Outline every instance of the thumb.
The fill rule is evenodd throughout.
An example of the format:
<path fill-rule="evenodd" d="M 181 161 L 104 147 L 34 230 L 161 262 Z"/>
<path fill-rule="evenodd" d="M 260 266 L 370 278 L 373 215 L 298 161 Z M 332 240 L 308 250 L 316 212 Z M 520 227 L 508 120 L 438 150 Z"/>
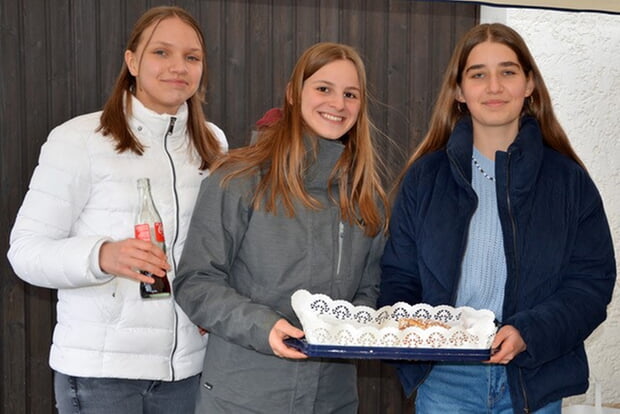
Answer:
<path fill-rule="evenodd" d="M 281 325 L 281 332 L 286 335 L 291 337 L 298 338 L 298 339 L 303 337 L 304 336 L 304 332 L 303 331 L 288 323 Z"/>

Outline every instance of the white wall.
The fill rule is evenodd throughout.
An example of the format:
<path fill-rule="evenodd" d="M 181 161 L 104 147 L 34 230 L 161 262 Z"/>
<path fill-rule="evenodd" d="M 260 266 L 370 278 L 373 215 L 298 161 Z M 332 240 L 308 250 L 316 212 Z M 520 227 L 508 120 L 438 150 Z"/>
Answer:
<path fill-rule="evenodd" d="M 481 7 L 481 22 L 501 22 L 517 30 L 524 38 L 536 60 L 552 97 L 555 111 L 578 154 L 582 158 L 601 193 L 612 230 L 617 261 L 620 257 L 620 43 L 620 15 L 597 13 L 584 13 L 549 10 L 491 7 Z M 585 395 L 568 398 L 565 404 L 594 403 L 594 382 L 600 382 L 603 404 L 620 407 L 620 279 L 616 285 L 613 301 L 608 309 L 608 318 L 586 342 L 590 363 L 591 387 Z"/>

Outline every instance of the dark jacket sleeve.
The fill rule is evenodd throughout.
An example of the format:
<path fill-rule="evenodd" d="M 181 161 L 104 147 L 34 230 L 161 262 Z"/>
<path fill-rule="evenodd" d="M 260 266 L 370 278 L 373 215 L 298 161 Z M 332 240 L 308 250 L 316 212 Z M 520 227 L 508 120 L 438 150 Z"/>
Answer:
<path fill-rule="evenodd" d="M 517 327 L 527 345 L 527 350 L 515 358 L 514 363 L 522 367 L 533 368 L 569 352 L 584 341 L 606 318 L 606 309 L 611 299 L 616 277 L 616 269 L 612 239 L 601 198 L 594 184 L 584 171 L 580 184 L 571 190 L 579 195 L 576 205 L 578 209 L 572 237 L 573 245 L 568 247 L 568 258 L 561 274 L 561 282 L 558 290 L 546 300 L 531 308 L 515 314 L 503 322 Z"/>
<path fill-rule="evenodd" d="M 283 317 L 267 306 L 253 302 L 250 298 L 239 294 L 230 284 L 231 268 L 244 237 L 249 221 L 249 203 L 246 195 L 250 193 L 249 188 L 244 189 L 243 180 L 233 180 L 224 187 L 220 186 L 220 176 L 212 175 L 203 181 L 198 197 L 184 249 L 173 284 L 176 300 L 192 321 L 204 329 L 236 344 L 268 354 L 272 353 L 268 340 L 269 333 L 276 321 Z"/>
<path fill-rule="evenodd" d="M 389 235 L 381 261 L 381 272 L 380 292 L 377 306 L 380 307 L 393 304 L 399 301 L 403 301 L 410 304 L 418 303 L 421 299 L 421 288 L 417 260 L 416 229 L 413 223 L 416 212 L 415 181 L 415 175 L 410 171 L 404 179 L 393 207 L 389 230 Z"/>

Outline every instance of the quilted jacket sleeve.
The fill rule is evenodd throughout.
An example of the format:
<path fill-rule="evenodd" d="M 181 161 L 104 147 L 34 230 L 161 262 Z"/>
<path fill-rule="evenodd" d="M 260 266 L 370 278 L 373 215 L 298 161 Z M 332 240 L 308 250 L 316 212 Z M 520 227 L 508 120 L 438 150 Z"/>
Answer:
<path fill-rule="evenodd" d="M 577 345 L 583 342 L 606 318 L 606 309 L 611 299 L 616 277 L 616 267 L 612 240 L 602 201 L 594 184 L 585 174 L 580 184 L 572 191 L 579 195 L 578 212 L 574 226 L 573 244 L 567 249 L 568 259 L 563 269 L 561 286 L 551 298 L 525 311 L 519 312 L 503 322 L 515 326 L 520 332 L 527 345 L 526 351 L 518 355 L 514 361 L 519 366 L 533 368 L 569 352 Z"/>
<path fill-rule="evenodd" d="M 43 146 L 26 195 L 17 217 L 10 235 L 9 261 L 17 275 L 28 283 L 47 288 L 72 288 L 104 283 L 112 277 L 101 272 L 98 266 L 98 260 L 91 260 L 91 256 L 98 255 L 98 248 L 105 239 L 104 237 L 80 237 L 72 236 L 71 231 L 89 197 L 90 189 L 90 162 L 86 147 L 86 139 L 65 124 L 54 129 Z M 95 269 L 91 269 L 91 262 L 95 264 Z"/>
<path fill-rule="evenodd" d="M 201 186 L 187 238 L 174 283 L 175 298 L 184 311 L 194 323 L 221 337 L 244 347 L 268 354 L 272 353 L 268 340 L 269 332 L 277 320 L 284 317 L 267 306 L 253 302 L 249 297 L 239 294 L 230 282 L 232 266 L 247 229 L 249 220 L 249 202 L 244 195 L 252 193 L 245 186 L 246 180 L 234 180 L 225 187 L 220 186 L 221 174 L 215 173 L 204 180 Z"/>

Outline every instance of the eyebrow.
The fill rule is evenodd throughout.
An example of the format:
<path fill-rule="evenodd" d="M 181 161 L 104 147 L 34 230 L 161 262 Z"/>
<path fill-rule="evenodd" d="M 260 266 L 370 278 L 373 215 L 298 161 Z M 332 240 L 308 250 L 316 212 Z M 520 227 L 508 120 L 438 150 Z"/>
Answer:
<path fill-rule="evenodd" d="M 325 80 L 317 79 L 312 82 L 312 84 L 322 83 L 330 86 L 334 86 L 335 84 L 332 82 Z M 359 91 L 362 89 L 356 86 L 349 86 L 344 88 L 346 90 L 354 90 Z"/>
<path fill-rule="evenodd" d="M 503 68 L 510 67 L 514 67 L 521 68 L 521 67 L 518 63 L 511 61 L 506 61 L 504 62 L 500 62 L 498 66 L 502 67 Z M 464 73 L 468 73 L 470 71 L 483 69 L 487 66 L 483 64 L 475 64 L 465 69 Z"/>
<path fill-rule="evenodd" d="M 157 40 L 153 40 L 152 42 L 151 40 L 150 46 L 160 46 L 173 47 L 175 46 L 171 43 L 165 41 Z M 200 48 L 190 48 L 189 51 L 194 52 L 199 51 L 197 52 L 202 52 L 202 49 Z"/>

